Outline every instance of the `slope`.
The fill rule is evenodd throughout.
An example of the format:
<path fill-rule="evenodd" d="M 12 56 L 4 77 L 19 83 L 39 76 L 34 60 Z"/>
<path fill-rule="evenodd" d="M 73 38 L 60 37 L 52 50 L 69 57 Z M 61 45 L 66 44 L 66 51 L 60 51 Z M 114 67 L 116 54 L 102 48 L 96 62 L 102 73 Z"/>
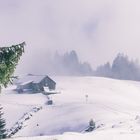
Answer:
<path fill-rule="evenodd" d="M 94 133 L 107 131 L 115 133 L 124 134 L 130 134 L 134 133 L 139 134 L 140 132 L 140 96 L 140 82 L 123 81 L 111 79 L 94 77 L 53 77 L 57 83 L 57 89 L 62 92 L 60 94 L 51 96 L 51 97 L 55 105 L 49 106 L 45 104 L 47 100 L 46 96 L 41 94 L 23 94 L 21 95 L 13 93 L 7 93 L 1 96 L 1 100 L 6 109 L 5 108 L 5 112 L 10 112 L 12 107 L 13 112 L 17 112 L 13 109 L 16 106 L 18 109 L 18 113 L 14 113 L 12 118 L 8 113 L 4 113 L 7 119 L 8 126 L 11 120 L 16 122 L 21 114 L 26 112 L 34 106 L 39 105 L 43 106 L 42 110 L 35 114 L 27 123 L 27 125 L 16 134 L 15 137 L 20 136 L 37 136 L 62 134 L 66 132 L 78 132 L 82 133 L 84 129 L 88 126 L 88 123 L 91 118 L 95 121 L 97 129 L 94 132 Z M 10 104 L 11 108 L 7 107 L 6 108 L 7 104 Z M 88 99 L 86 101 L 86 95 L 88 95 Z"/>

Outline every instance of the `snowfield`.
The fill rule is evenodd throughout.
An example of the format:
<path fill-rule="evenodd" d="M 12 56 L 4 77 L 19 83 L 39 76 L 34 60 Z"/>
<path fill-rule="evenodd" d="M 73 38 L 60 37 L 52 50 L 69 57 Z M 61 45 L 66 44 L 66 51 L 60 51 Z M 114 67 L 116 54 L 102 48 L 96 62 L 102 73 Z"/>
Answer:
<path fill-rule="evenodd" d="M 3 90 L 4 94 L 1 94 L 0 101 L 3 107 L 4 114 L 4 118 L 6 118 L 7 126 L 8 130 L 17 124 L 17 122 L 22 121 L 22 128 L 12 136 L 14 138 L 18 140 L 27 139 L 31 139 L 36 140 L 40 139 L 49 140 L 78 140 L 76 139 L 85 140 L 97 139 L 100 140 L 123 140 L 127 138 L 127 140 L 131 139 L 135 140 L 140 139 L 140 82 L 117 80 L 105 78 L 93 77 L 53 77 L 57 84 L 57 90 L 61 92 L 60 94 L 50 96 L 54 103 L 53 105 L 46 105 L 47 99 L 46 95 L 40 93 L 36 94 L 18 94 L 11 90 L 11 87 Z M 96 124 L 96 128 L 93 132 L 89 133 L 85 133 L 84 131 L 88 126 L 90 119 L 94 120 Z M 34 111 L 34 107 L 41 107 L 40 111 Z M 25 115 L 27 119 L 25 119 Z"/>

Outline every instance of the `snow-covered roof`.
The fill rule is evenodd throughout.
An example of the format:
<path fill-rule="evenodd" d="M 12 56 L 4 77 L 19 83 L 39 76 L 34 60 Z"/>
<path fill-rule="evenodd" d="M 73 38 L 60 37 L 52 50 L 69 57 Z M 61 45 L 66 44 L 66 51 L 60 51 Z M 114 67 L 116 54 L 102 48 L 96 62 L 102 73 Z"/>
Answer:
<path fill-rule="evenodd" d="M 23 86 L 28 84 L 34 81 L 27 81 L 25 82 L 21 82 L 21 84 L 19 85 Z"/>
<path fill-rule="evenodd" d="M 30 82 L 37 83 L 41 82 L 41 80 L 42 80 L 47 76 L 43 75 L 28 75 L 18 80 L 18 83 L 26 83 L 30 81 Z"/>

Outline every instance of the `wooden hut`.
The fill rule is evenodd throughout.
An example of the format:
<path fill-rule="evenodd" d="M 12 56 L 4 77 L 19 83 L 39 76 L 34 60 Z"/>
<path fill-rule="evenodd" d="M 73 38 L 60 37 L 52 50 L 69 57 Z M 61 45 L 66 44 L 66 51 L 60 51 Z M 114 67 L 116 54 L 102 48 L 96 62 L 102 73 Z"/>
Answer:
<path fill-rule="evenodd" d="M 19 93 L 26 92 L 30 92 L 35 93 L 42 92 L 44 91 L 44 87 L 48 87 L 49 90 L 55 90 L 56 84 L 57 83 L 48 76 L 44 75 L 30 75 L 32 74 L 28 75 L 18 80 L 17 85 L 17 89 L 16 89 Z"/>

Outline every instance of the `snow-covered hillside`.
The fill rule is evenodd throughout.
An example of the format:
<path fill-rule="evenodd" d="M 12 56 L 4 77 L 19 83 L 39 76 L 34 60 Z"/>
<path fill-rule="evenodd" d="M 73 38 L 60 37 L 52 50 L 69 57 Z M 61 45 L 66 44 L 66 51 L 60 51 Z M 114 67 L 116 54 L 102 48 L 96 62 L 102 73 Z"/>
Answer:
<path fill-rule="evenodd" d="M 128 135 L 135 136 L 140 138 L 139 133 L 140 135 L 140 82 L 124 81 L 117 80 L 104 78 L 92 77 L 53 77 L 57 84 L 57 90 L 62 92 L 59 94 L 50 96 L 55 104 L 51 106 L 46 105 L 47 97 L 41 93 L 37 94 L 17 94 L 9 89 L 2 91 L 6 94 L 1 94 L 0 101 L 4 108 L 4 116 L 7 122 L 7 128 L 10 129 L 16 122 L 22 118 L 24 114 L 30 112 L 34 107 L 41 106 L 42 108 L 41 110 L 33 114 L 31 118 L 25 121 L 23 128 L 16 133 L 13 137 L 23 136 L 22 137 L 28 136 L 60 135 L 58 136 L 53 136 L 57 139 L 65 139 L 67 136 L 67 140 L 68 140 L 68 136 L 77 139 L 81 137 L 80 139 L 91 138 L 104 139 L 106 135 L 108 140 L 115 136 L 121 135 L 121 137 Z M 90 119 L 94 120 L 96 124 L 96 130 L 88 134 L 81 134 L 85 129 L 88 125 Z M 36 137 L 37 140 L 41 137 Z M 68 132 L 75 132 L 73 133 L 66 133 Z M 50 140 L 52 136 L 49 138 Z"/>

